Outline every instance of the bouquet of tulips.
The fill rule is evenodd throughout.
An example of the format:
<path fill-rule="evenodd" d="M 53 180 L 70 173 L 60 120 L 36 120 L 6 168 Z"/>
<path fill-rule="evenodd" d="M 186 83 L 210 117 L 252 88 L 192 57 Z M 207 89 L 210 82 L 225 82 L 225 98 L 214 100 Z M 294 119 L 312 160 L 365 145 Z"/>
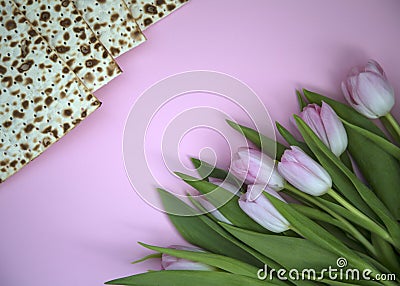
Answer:
<path fill-rule="evenodd" d="M 348 106 L 319 94 L 305 90 L 297 93 L 300 105 L 299 115 L 294 115 L 294 121 L 302 138 L 298 138 L 277 122 L 277 129 L 288 144 L 281 144 L 247 127 L 228 121 L 229 125 L 241 133 L 258 148 L 240 148 L 228 171 L 216 168 L 198 159 L 192 159 L 201 179 L 178 173 L 182 180 L 204 195 L 190 197 L 190 205 L 165 190 L 158 190 L 164 205 L 174 226 L 187 241 L 197 247 L 170 246 L 162 247 L 141 244 L 156 253 L 145 258 L 161 258 L 162 269 L 106 282 L 112 285 L 172 285 L 176 286 L 233 285 L 400 285 L 400 164 L 400 127 L 390 112 L 394 104 L 394 92 L 379 64 L 372 60 L 361 70 L 354 70 L 341 85 Z M 384 131 L 371 120 L 380 118 Z"/>

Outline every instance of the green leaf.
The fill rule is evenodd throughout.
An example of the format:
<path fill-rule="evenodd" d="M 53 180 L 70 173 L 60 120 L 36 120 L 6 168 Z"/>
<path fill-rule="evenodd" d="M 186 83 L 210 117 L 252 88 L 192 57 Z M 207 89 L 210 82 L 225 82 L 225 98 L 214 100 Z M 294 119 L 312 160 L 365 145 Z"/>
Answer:
<path fill-rule="evenodd" d="M 390 155 L 373 142 L 362 135 L 351 129 L 346 126 L 346 128 L 349 140 L 349 145 L 348 149 L 357 165 L 361 171 L 364 177 L 379 198 L 389 210 L 394 217 L 400 219 L 400 194 L 399 190 L 400 182 L 400 163 Z"/>
<path fill-rule="evenodd" d="M 343 163 L 349 170 L 353 172 L 354 170 L 353 171 L 353 166 L 349 155 L 346 150 L 340 157 L 340 159 Z"/>
<path fill-rule="evenodd" d="M 231 192 L 209 182 L 205 181 L 180 173 L 175 173 L 180 177 L 188 184 L 197 190 L 201 193 L 207 197 L 205 198 L 215 206 L 222 206 L 217 209 L 233 224 L 250 230 L 258 231 L 256 232 L 271 233 L 254 221 L 244 212 L 243 212 L 238 203 L 238 197 L 232 194 Z"/>
<path fill-rule="evenodd" d="M 211 165 L 206 162 L 196 158 L 191 158 L 191 160 L 198 173 L 200 177 L 204 179 L 209 177 L 216 178 L 221 180 L 225 180 L 225 179 L 230 183 L 238 187 L 242 185 L 238 179 L 230 173 L 222 169 L 215 167 Z"/>
<path fill-rule="evenodd" d="M 396 144 L 400 144 L 400 136 L 399 136 L 394 128 L 390 122 L 389 119 L 384 116 L 380 118 L 379 118 L 382 124 L 388 132 L 394 141 L 398 143 Z"/>
<path fill-rule="evenodd" d="M 207 177 L 212 177 L 224 180 L 228 174 L 228 172 L 211 165 L 206 162 L 196 158 L 191 158 L 192 163 L 195 168 L 196 168 L 198 173 L 202 179 L 209 178 Z"/>
<path fill-rule="evenodd" d="M 342 121 L 346 127 L 349 127 L 346 129 L 351 129 L 358 133 L 359 134 L 370 140 L 381 148 L 389 154 L 396 158 L 398 160 L 400 160 L 400 148 L 392 143 L 386 139 L 371 132 L 365 129 L 359 127 L 348 122 L 343 119 L 342 120 Z"/>
<path fill-rule="evenodd" d="M 343 217 L 357 225 L 361 226 L 365 229 L 371 232 L 375 231 L 375 224 L 373 224 L 367 221 L 360 221 L 360 218 L 356 215 L 342 206 L 332 202 L 317 197 L 316 199 L 330 209 L 335 212 L 339 214 Z"/>
<path fill-rule="evenodd" d="M 306 239 L 311 241 L 322 248 L 337 255 L 337 257 L 345 257 L 351 265 L 360 269 L 371 269 L 375 273 L 379 272 L 375 268 L 367 263 L 354 252 L 346 246 L 338 239 L 316 223 L 294 209 L 291 205 L 287 204 L 267 193 L 264 193 L 278 211 L 290 222 L 292 228 Z"/>
<path fill-rule="evenodd" d="M 298 100 L 300 111 L 301 112 L 304 108 L 305 107 L 307 106 L 307 103 L 303 97 L 300 91 L 298 90 L 296 90 L 296 95 Z"/>
<path fill-rule="evenodd" d="M 142 258 L 131 263 L 131 264 L 135 264 L 143 262 L 150 259 L 161 258 L 161 254 L 157 253 L 158 254 L 154 254 L 148 255 Z"/>
<path fill-rule="evenodd" d="M 287 269 L 300 269 L 311 268 L 318 271 L 333 265 L 336 265 L 337 255 L 320 247 L 308 240 L 301 238 L 288 237 L 273 235 L 262 234 L 246 230 L 233 226 L 221 223 L 225 229 L 240 240 L 261 253 L 277 262 Z"/>
<path fill-rule="evenodd" d="M 272 158 L 280 159 L 282 155 L 286 148 L 285 146 L 276 141 L 261 134 L 255 130 L 238 124 L 229 120 L 226 120 L 229 125 L 234 129 L 243 135 L 251 142 L 261 149 L 261 151 L 268 155 Z"/>
<path fill-rule="evenodd" d="M 170 255 L 175 257 L 184 259 L 209 265 L 223 270 L 231 273 L 246 276 L 253 278 L 257 275 L 258 268 L 238 260 L 228 257 L 216 254 L 204 252 L 200 252 L 184 250 L 180 250 L 168 248 L 164 248 L 155 246 L 148 245 L 143 243 L 138 243 L 141 245 L 151 250 L 161 253 Z"/>
<path fill-rule="evenodd" d="M 348 247 L 358 253 L 358 254 L 363 253 L 369 253 L 367 249 L 363 244 L 356 240 L 354 238 L 350 233 L 351 232 L 347 233 L 343 230 L 335 226 L 325 222 L 319 222 L 319 225 L 341 241 Z"/>
<path fill-rule="evenodd" d="M 351 172 L 347 168 L 320 140 L 301 118 L 296 117 L 296 121 L 298 125 L 299 129 L 308 145 L 317 157 L 325 169 L 332 175 L 332 169 L 341 172 L 338 177 L 347 177 L 356 189 L 362 199 L 376 214 L 380 218 L 387 228 L 391 236 L 392 242 L 398 248 L 400 248 L 400 228 L 397 222 L 386 207 L 373 192 L 358 179 L 356 175 Z M 368 214 L 367 212 L 369 208 L 357 206 L 359 202 L 352 199 L 349 199 L 358 209 Z M 344 195 L 348 195 L 341 190 L 340 190 Z"/>
<path fill-rule="evenodd" d="M 320 94 L 316 93 L 303 89 L 304 95 L 308 99 L 310 103 L 315 103 L 321 105 L 323 101 L 330 105 L 335 111 L 340 118 L 342 118 L 348 122 L 367 130 L 368 130 L 382 137 L 385 137 L 385 134 L 374 124 L 367 118 L 356 111 L 352 108 L 344 104 L 324 96 Z"/>
<path fill-rule="evenodd" d="M 114 280 L 104 283 L 108 285 L 149 286 L 206 286 L 222 286 L 220 285 L 239 286 L 247 285 L 256 286 L 265 286 L 266 282 L 257 279 L 257 274 L 254 275 L 254 279 L 244 276 L 224 272 L 202 271 L 196 271 L 170 270 L 168 271 L 158 271 L 140 274 Z M 273 282 L 268 281 L 268 284 L 273 285 L 278 285 Z"/>
<path fill-rule="evenodd" d="M 168 213 L 179 211 L 179 213 L 184 213 L 188 215 L 182 216 L 168 214 L 169 218 L 177 230 L 187 242 L 214 253 L 228 256 L 242 261 L 260 268 L 263 263 L 270 262 L 270 259 L 264 257 L 260 254 L 248 248 L 226 232 L 215 222 L 206 216 L 202 215 L 193 215 L 197 212 L 183 202 L 165 190 L 159 189 L 158 190 L 164 206 L 164 210 Z"/>
<path fill-rule="evenodd" d="M 289 145 L 292 146 L 297 146 L 299 147 L 306 153 L 310 156 L 314 158 L 316 157 L 314 155 L 305 143 L 297 140 L 289 131 L 278 122 L 276 122 L 276 126 L 278 131 Z"/>
<path fill-rule="evenodd" d="M 314 207 L 309 207 L 304 205 L 296 204 L 290 204 L 295 210 L 306 216 L 311 219 L 315 220 L 319 220 L 331 224 L 340 228 L 346 230 L 346 228 L 343 223 L 342 223 L 328 214 Z"/>
<path fill-rule="evenodd" d="M 398 256 L 395 251 L 391 244 L 390 244 L 375 234 L 372 234 L 371 237 L 372 242 L 374 246 L 379 254 L 378 260 L 388 268 L 389 268 L 391 273 L 395 273 L 399 278 L 400 272 L 400 265 L 398 260 Z"/>
<path fill-rule="evenodd" d="M 383 273 L 391 273 L 391 271 L 385 266 L 371 257 L 370 255 L 366 255 L 361 253 L 359 255 L 369 263 L 373 265 Z"/>
<path fill-rule="evenodd" d="M 185 240 L 192 244 L 214 253 L 223 255 L 234 258 L 257 267 L 261 267 L 268 264 L 271 268 L 278 269 L 283 267 L 271 259 L 263 255 L 235 238 L 226 231 L 217 223 L 205 215 L 195 216 L 188 216 L 184 217 L 180 216 L 168 215 L 175 227 Z M 191 209 L 191 208 L 171 194 L 161 189 L 158 189 L 159 192 L 166 210 L 172 210 L 179 209 L 181 212 L 183 207 Z M 290 281 L 297 286 L 305 286 L 310 284 L 303 281 Z M 274 282 L 279 285 L 286 285 L 288 284 L 278 280 Z"/>
<path fill-rule="evenodd" d="M 296 204 L 292 204 L 293 208 L 299 211 L 309 218 L 312 218 L 319 221 L 320 225 L 336 237 L 338 238 L 345 244 L 351 248 L 358 251 L 365 252 L 367 248 L 371 253 L 375 253 L 372 247 L 368 241 L 359 230 L 345 219 L 342 213 L 334 211 L 323 204 L 320 200 L 324 201 L 323 197 L 315 197 L 305 193 L 295 188 L 288 184 L 285 185 L 285 192 L 289 191 L 291 195 L 294 194 L 303 198 L 314 206 L 314 208 L 300 206 L 298 208 Z M 355 239 L 356 240 L 350 239 L 349 234 Z M 355 240 L 361 242 L 361 245 L 357 242 Z"/>

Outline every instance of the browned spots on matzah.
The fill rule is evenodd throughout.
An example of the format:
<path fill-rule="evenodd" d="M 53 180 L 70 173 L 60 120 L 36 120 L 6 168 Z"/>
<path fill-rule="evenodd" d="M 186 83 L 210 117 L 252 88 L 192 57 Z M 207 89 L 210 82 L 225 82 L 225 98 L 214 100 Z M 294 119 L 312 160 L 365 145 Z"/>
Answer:
<path fill-rule="evenodd" d="M 18 0 L 14 0 L 21 10 L 32 24 L 41 34 L 45 36 L 51 47 L 55 49 L 59 55 L 86 85 L 92 91 L 96 90 L 107 83 L 121 73 L 121 71 L 117 64 L 98 39 L 85 21 L 72 1 L 48 0 L 38 0 L 34 1 Z M 113 70 L 113 73 L 100 72 L 96 69 L 80 65 L 89 60 L 97 60 L 103 71 L 107 69 Z M 89 72 L 91 80 L 87 81 Z M 41 42 L 41 38 L 36 40 Z M 25 45 L 28 49 L 30 45 Z M 25 50 L 20 51 L 25 53 Z"/>
<path fill-rule="evenodd" d="M 135 20 L 139 25 L 142 31 L 146 29 L 153 24 L 172 13 L 172 12 L 185 4 L 190 0 L 124 0 L 129 8 Z"/>
<path fill-rule="evenodd" d="M 133 48 L 145 41 L 145 38 L 138 25 L 134 20 L 128 8 L 123 0 L 95 0 L 91 1 L 85 0 L 76 0 L 76 4 L 86 21 L 90 26 L 110 53 L 115 57 L 116 57 Z"/>
<path fill-rule="evenodd" d="M 11 0 L 0 1 L 1 20 L 0 33 L 3 39 L 0 43 L 0 165 L 0 183 L 5 180 L 43 152 L 48 147 L 100 106 L 99 102 L 53 50 L 48 45 L 33 29 Z M 23 45 L 27 46 L 21 51 Z M 8 57 L 4 61 L 4 55 Z M 15 40 L 18 44 L 14 45 Z"/>

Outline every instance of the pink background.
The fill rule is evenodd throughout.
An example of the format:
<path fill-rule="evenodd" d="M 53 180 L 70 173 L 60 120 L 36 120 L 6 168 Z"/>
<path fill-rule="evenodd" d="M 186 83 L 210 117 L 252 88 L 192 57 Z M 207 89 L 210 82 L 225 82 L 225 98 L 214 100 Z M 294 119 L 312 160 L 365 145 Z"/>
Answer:
<path fill-rule="evenodd" d="M 362 64 L 369 58 L 374 58 L 382 64 L 396 91 L 400 92 L 400 33 L 400 0 L 321 1 L 272 1 L 192 0 L 188 5 L 146 31 L 148 41 L 117 59 L 125 73 L 95 94 L 104 105 L 67 136 L 24 169 L 0 186 L 0 285 L 15 286 L 25 285 L 58 286 L 76 285 L 97 286 L 110 279 L 158 268 L 156 261 L 131 266 L 131 261 L 149 253 L 137 245 L 136 241 L 162 245 L 182 243 L 165 216 L 142 201 L 132 188 L 125 173 L 122 152 L 123 129 L 131 107 L 140 94 L 154 83 L 173 74 L 190 70 L 214 70 L 229 74 L 248 84 L 261 98 L 273 118 L 288 126 L 288 114 L 298 111 L 294 96 L 294 88 L 306 87 L 341 99 L 339 83 L 352 66 Z M 202 133 L 201 129 L 184 141 L 180 153 L 197 153 L 199 148 L 205 147 L 208 141 L 213 142 L 216 152 L 223 151 L 224 142 L 218 139 L 218 134 Z M 167 171 L 162 163 L 153 170 L 162 175 Z M 229 116 L 242 118 L 233 107 Z M 399 102 L 395 107 L 395 115 L 399 115 Z M 229 159 L 222 157 L 219 162 L 223 165 Z M 171 186 L 177 183 L 171 178 Z M 172 108 L 180 108 L 178 103 Z"/>

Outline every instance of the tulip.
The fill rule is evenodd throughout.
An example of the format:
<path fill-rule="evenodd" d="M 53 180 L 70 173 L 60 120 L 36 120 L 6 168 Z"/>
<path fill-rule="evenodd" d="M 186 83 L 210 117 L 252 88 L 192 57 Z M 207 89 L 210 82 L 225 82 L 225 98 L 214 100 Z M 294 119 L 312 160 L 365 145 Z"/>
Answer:
<path fill-rule="evenodd" d="M 165 270 L 194 270 L 211 271 L 216 269 L 208 265 L 202 263 L 190 261 L 185 259 L 178 258 L 167 254 L 162 254 L 161 263 L 162 269 Z M 198 252 L 202 252 L 202 250 L 198 248 L 177 245 L 173 245 L 168 248 L 171 248 L 179 250 L 193 251 Z"/>
<path fill-rule="evenodd" d="M 271 232 L 280 233 L 289 229 L 290 224 L 276 209 L 268 199 L 263 195 L 258 195 L 260 192 L 259 185 L 252 185 L 248 187 L 248 191 L 240 197 L 239 201 L 239 205 L 242 210 L 250 217 L 256 222 L 265 228 L 271 231 Z M 279 195 L 277 192 L 267 187 L 266 186 L 265 191 L 277 198 L 285 202 Z"/>
<path fill-rule="evenodd" d="M 237 154 L 237 158 L 232 162 L 231 169 L 232 173 L 240 179 L 244 181 L 248 184 L 262 184 L 267 185 L 275 190 L 280 190 L 283 188 L 284 182 L 283 178 L 281 177 L 275 169 L 275 164 L 274 160 L 257 150 L 243 147 L 238 150 Z"/>
<path fill-rule="evenodd" d="M 202 196 L 195 196 L 197 197 L 193 197 L 203 208 L 215 218 L 220 221 L 228 224 L 232 224 L 215 206 Z"/>
<path fill-rule="evenodd" d="M 394 91 L 389 83 L 381 66 L 375 60 L 369 60 L 369 61 L 363 70 L 354 69 L 350 74 L 346 80 L 342 82 L 342 90 L 345 97 L 349 104 L 360 113 L 369 118 L 373 119 L 388 115 L 394 104 Z"/>
<path fill-rule="evenodd" d="M 282 156 L 281 161 L 278 165 L 279 173 L 291 184 L 303 192 L 315 196 L 319 196 L 329 191 L 332 186 L 332 180 L 330 176 L 323 167 L 316 162 L 306 154 L 299 148 L 295 146 L 291 146 L 291 149 L 286 150 Z"/>
<path fill-rule="evenodd" d="M 322 106 L 315 104 L 310 104 L 304 108 L 300 115 L 300 116 L 305 122 L 314 132 L 321 140 L 325 145 L 329 147 L 332 152 L 337 156 L 339 156 L 346 150 L 348 142 L 347 135 L 344 126 L 333 109 L 329 105 L 322 101 Z"/>

